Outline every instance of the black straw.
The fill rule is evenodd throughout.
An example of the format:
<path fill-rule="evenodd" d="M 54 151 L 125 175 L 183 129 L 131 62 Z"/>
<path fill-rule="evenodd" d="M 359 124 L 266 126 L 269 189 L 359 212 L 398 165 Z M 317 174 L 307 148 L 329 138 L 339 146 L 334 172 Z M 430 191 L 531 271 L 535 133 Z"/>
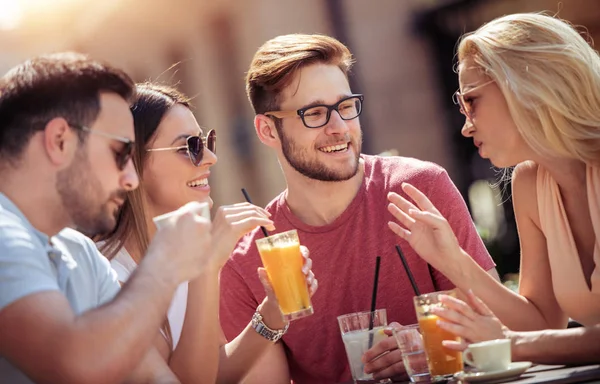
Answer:
<path fill-rule="evenodd" d="M 403 264 L 410 281 L 416 296 L 420 296 L 420 292 L 410 269 L 402 251 L 399 245 L 396 245 L 395 247 L 400 258 Z"/>
<path fill-rule="evenodd" d="M 241 190 L 245 198 L 248 203 L 253 204 L 250 198 L 250 197 L 244 187 Z M 260 227 L 265 237 L 269 237 L 269 235 L 265 227 L 263 226 Z"/>
<path fill-rule="evenodd" d="M 377 255 L 376 259 L 376 263 L 374 280 L 370 312 L 369 331 L 373 330 L 374 324 L 374 313 L 376 309 L 376 302 L 378 287 L 378 278 L 380 267 L 381 257 Z M 372 346 L 373 340 L 373 335 L 371 331 L 369 334 L 369 350 Z"/>

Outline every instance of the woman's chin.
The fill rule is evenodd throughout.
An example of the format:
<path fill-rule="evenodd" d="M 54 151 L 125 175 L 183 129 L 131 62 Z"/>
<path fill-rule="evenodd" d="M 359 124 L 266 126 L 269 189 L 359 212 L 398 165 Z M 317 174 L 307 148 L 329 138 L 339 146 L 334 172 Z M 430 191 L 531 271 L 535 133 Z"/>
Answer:
<path fill-rule="evenodd" d="M 208 203 L 210 209 L 212 209 L 213 205 L 213 201 L 211 197 L 210 196 L 206 196 L 206 197 L 194 199 L 193 201 L 195 201 L 201 203 Z"/>

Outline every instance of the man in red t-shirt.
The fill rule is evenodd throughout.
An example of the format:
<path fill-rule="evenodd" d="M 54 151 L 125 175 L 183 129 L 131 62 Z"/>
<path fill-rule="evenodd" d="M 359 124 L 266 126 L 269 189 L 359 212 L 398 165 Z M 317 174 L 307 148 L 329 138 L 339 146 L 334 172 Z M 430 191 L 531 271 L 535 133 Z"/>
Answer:
<path fill-rule="evenodd" d="M 312 269 L 319 281 L 319 291 L 312 299 L 314 314 L 293 322 L 284 337 L 260 359 L 244 382 L 261 383 L 332 383 L 350 380 L 351 376 L 336 317 L 343 314 L 369 309 L 376 255 L 382 258 L 376 307 L 387 309 L 388 320 L 408 325 L 417 322 L 412 300 L 414 293 L 394 247 L 400 244 L 422 293 L 454 288 L 452 283 L 422 260 L 409 246 L 389 229 L 387 223 L 394 218 L 388 212 L 387 194 L 392 191 L 402 194 L 401 183 L 408 182 L 423 191 L 449 221 L 462 247 L 483 268 L 497 278 L 493 263 L 474 227 L 464 201 L 445 171 L 437 165 L 410 158 L 360 155 L 362 136 L 358 117 L 362 111 L 363 96 L 351 92 L 347 75 L 353 60 L 347 47 L 331 37 L 320 35 L 286 35 L 268 41 L 256 53 L 247 76 L 247 92 L 256 114 L 254 123 L 259 140 L 276 151 L 288 188 L 267 206 L 278 232 L 297 228 L 301 243 L 309 248 L 313 262 Z M 265 294 L 255 272 L 261 263 L 254 241 L 263 235 L 258 231 L 254 231 L 242 239 L 221 273 L 221 322 L 227 338 L 231 340 L 244 329 Z M 372 348 L 391 351 L 384 357 L 365 366 L 378 377 L 391 377 L 405 372 L 394 338 L 388 338 Z"/>

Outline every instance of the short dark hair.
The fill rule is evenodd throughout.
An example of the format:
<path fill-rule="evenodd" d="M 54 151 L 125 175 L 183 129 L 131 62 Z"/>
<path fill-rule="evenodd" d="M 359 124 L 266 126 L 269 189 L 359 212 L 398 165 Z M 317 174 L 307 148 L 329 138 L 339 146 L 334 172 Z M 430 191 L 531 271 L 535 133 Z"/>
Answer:
<path fill-rule="evenodd" d="M 93 60 L 86 55 L 70 52 L 65 52 L 36 57 L 14 67 L 0 79 L 0 159 L 11 162 L 18 161 L 24 148 L 36 131 L 44 130 L 49 121 L 58 117 L 62 117 L 75 126 L 90 126 L 96 119 L 100 111 L 100 92 L 114 92 L 130 103 L 135 93 L 134 81 L 123 71 L 115 68 L 108 64 Z M 82 130 L 77 130 L 81 142 L 88 134 Z"/>

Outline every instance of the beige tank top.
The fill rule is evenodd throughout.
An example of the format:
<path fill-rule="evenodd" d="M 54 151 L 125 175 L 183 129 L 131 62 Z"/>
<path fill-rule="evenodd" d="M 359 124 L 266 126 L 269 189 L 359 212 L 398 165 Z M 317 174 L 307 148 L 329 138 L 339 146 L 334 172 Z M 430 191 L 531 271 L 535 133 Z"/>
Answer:
<path fill-rule="evenodd" d="M 538 166 L 537 177 L 537 192 L 539 213 L 542 230 L 546 238 L 554 292 L 560 306 L 569 317 L 585 325 L 591 325 L 600 323 L 600 182 L 600 167 L 594 167 L 588 166 L 586 170 L 587 192 L 592 223 L 596 237 L 593 256 L 596 265 L 591 277 L 591 289 L 587 284 L 580 261 L 578 253 L 566 212 L 564 208 L 559 188 L 556 182 L 544 168 Z"/>

